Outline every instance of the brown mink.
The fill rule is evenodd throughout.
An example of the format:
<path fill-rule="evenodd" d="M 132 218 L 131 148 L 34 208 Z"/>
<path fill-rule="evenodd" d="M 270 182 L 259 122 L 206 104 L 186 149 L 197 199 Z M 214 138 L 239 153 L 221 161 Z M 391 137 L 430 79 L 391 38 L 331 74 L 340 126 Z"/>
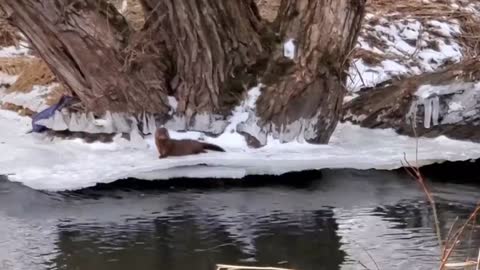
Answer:
<path fill-rule="evenodd" d="M 167 128 L 157 128 L 155 135 L 155 142 L 157 149 L 159 153 L 159 158 L 165 158 L 169 156 L 182 156 L 202 153 L 206 153 L 206 150 L 210 150 L 214 151 L 225 152 L 224 149 L 216 145 L 202 142 L 194 140 L 186 139 L 179 140 L 170 138 Z"/>

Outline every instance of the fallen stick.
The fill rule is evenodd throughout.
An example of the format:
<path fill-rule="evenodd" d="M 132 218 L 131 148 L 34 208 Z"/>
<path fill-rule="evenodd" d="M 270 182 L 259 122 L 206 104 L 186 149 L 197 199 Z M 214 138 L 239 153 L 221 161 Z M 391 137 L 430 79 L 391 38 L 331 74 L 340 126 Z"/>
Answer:
<path fill-rule="evenodd" d="M 477 265 L 477 262 L 475 261 L 468 261 L 464 262 L 448 263 L 445 264 L 446 269 L 447 268 L 448 268 L 455 269 L 453 268 L 463 269 L 463 268 Z"/>
<path fill-rule="evenodd" d="M 217 270 L 223 269 L 234 270 L 248 270 L 246 269 L 253 270 L 294 270 L 292 269 L 283 268 L 271 267 L 264 267 L 246 266 L 231 265 L 221 264 L 217 264 Z"/>

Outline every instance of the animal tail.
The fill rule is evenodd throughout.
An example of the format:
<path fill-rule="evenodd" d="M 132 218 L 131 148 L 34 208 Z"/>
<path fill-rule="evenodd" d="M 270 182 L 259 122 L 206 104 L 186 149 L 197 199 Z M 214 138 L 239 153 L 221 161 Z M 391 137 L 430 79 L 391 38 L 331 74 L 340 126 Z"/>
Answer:
<path fill-rule="evenodd" d="M 207 143 L 202 143 L 202 144 L 204 148 L 205 149 L 215 151 L 221 152 L 225 152 L 226 151 L 222 148 L 216 145 Z"/>

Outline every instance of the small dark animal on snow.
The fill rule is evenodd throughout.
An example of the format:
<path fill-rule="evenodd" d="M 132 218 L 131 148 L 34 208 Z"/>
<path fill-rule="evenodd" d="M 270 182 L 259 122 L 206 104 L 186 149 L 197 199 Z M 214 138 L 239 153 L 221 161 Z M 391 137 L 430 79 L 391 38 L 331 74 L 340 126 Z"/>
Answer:
<path fill-rule="evenodd" d="M 205 153 L 209 150 L 222 152 L 226 152 L 224 149 L 216 145 L 202 142 L 194 140 L 186 139 L 178 140 L 170 138 L 167 128 L 157 128 L 155 135 L 155 142 L 157 149 L 159 153 L 159 158 L 165 158 L 169 156 L 181 156 Z"/>

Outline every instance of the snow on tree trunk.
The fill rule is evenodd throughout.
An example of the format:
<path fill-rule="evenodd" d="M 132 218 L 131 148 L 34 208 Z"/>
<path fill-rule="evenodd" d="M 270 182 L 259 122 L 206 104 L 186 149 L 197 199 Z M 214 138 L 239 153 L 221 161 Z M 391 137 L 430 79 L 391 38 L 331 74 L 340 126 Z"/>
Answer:
<path fill-rule="evenodd" d="M 282 0 L 276 22 L 281 39 L 281 43 L 273 54 L 261 83 L 267 86 L 258 100 L 256 113 L 252 112 L 247 122 L 240 125 L 239 130 L 258 145 L 266 144 L 266 138 L 270 134 L 284 142 L 288 142 L 296 139 L 305 140 L 311 143 L 327 143 L 336 126 L 346 90 L 344 86 L 346 79 L 345 68 L 348 64 L 347 58 L 354 46 L 363 16 L 365 1 L 336 0 L 332 1 Z"/>
<path fill-rule="evenodd" d="M 227 124 L 225 117 L 239 101 L 245 90 L 254 85 L 258 70 L 256 66 L 269 57 L 268 50 L 264 48 L 263 35 L 268 32 L 259 15 L 253 0 L 232 1 L 203 0 L 199 1 L 180 0 L 142 0 L 149 28 L 154 32 L 159 33 L 163 43 L 165 43 L 174 68 L 170 82 L 172 93 L 178 101 L 176 111 L 178 118 L 176 129 L 194 129 L 218 134 L 222 132 Z"/>
<path fill-rule="evenodd" d="M 412 136 L 436 137 L 442 135 L 457 139 L 462 139 L 480 142 L 480 63 L 477 58 L 450 66 L 440 71 L 420 75 L 393 82 L 389 85 L 376 88 L 363 92 L 356 98 L 344 105 L 343 121 L 348 121 L 369 128 L 392 128 L 401 134 Z"/>
<path fill-rule="evenodd" d="M 256 110 L 245 124 L 238 126 L 238 131 L 248 136 L 261 145 L 269 132 L 284 142 L 300 137 L 314 143 L 327 142 L 337 122 L 344 91 L 346 59 L 355 42 L 364 12 L 365 0 L 316 0 L 282 0 L 276 21 L 272 23 L 262 20 L 253 0 L 224 1 L 212 0 L 140 0 L 145 16 L 145 25 L 139 32 L 133 31 L 118 10 L 104 0 L 42 0 L 2 0 L 0 6 L 9 14 L 9 20 L 26 35 L 38 53 L 47 63 L 58 78 L 72 89 L 85 106 L 86 110 L 98 115 L 114 112 L 155 114 L 164 124 L 168 118 L 176 130 L 197 130 L 217 134 L 223 132 L 233 108 L 246 96 L 246 90 L 260 83 L 265 86 L 256 106 Z M 170 104 L 176 104 L 176 108 L 170 108 Z M 168 102 L 174 97 L 177 102 Z"/>

